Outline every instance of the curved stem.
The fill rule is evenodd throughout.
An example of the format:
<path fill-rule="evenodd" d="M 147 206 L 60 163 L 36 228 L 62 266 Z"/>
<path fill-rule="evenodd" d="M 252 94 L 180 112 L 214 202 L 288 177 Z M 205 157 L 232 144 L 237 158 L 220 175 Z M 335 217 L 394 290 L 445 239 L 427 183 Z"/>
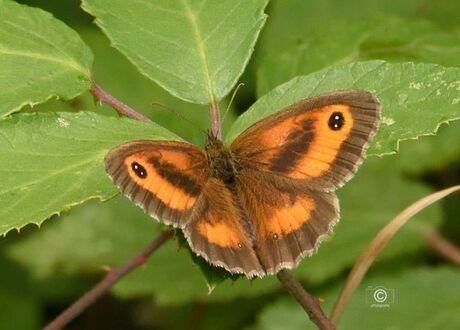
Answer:
<path fill-rule="evenodd" d="M 210 104 L 210 109 L 211 127 L 212 133 L 214 137 L 220 140 L 221 138 L 221 129 L 220 114 L 220 110 L 218 104 L 214 102 Z"/>
<path fill-rule="evenodd" d="M 154 240 L 140 253 L 135 257 L 119 268 L 111 269 L 103 279 L 76 301 L 68 308 L 46 326 L 43 330 L 54 330 L 61 329 L 71 321 L 99 298 L 120 279 L 136 268 L 144 264 L 150 255 L 166 242 L 173 234 L 173 230 L 169 230 L 162 233 Z"/>
<path fill-rule="evenodd" d="M 319 329 L 324 330 L 332 330 L 336 329 L 335 325 L 329 320 L 321 308 L 320 304 L 317 298 L 315 298 L 305 291 L 301 284 L 296 280 L 288 270 L 285 269 L 280 271 L 277 275 L 278 278 L 283 285 L 289 292 L 292 296 L 293 295 L 298 302 L 307 313 L 311 321 L 317 325 Z"/>
<path fill-rule="evenodd" d="M 99 104 L 100 103 L 105 103 L 109 105 L 117 111 L 118 113 L 139 121 L 150 122 L 151 120 L 147 117 L 137 112 L 133 109 L 108 93 L 93 81 L 92 86 L 90 90 Z"/>

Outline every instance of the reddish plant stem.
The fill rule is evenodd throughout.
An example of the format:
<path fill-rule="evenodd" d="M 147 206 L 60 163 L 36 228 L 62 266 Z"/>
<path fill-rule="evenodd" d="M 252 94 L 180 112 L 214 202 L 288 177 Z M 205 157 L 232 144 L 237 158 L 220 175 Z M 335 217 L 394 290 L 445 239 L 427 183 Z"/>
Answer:
<path fill-rule="evenodd" d="M 448 260 L 460 267 L 460 249 L 445 239 L 442 235 L 435 231 L 426 231 L 425 235 L 430 245 L 434 249 L 441 255 Z"/>
<path fill-rule="evenodd" d="M 118 113 L 139 121 L 150 122 L 151 120 L 147 117 L 137 112 L 133 109 L 119 100 L 115 98 L 104 90 L 98 85 L 93 81 L 92 86 L 90 90 L 91 92 L 99 103 L 105 103 L 109 105 L 117 111 Z"/>
<path fill-rule="evenodd" d="M 332 330 L 336 329 L 335 325 L 329 320 L 321 308 L 320 304 L 318 299 L 312 296 L 307 292 L 306 292 L 302 286 L 292 275 L 288 270 L 285 269 L 280 271 L 277 275 L 279 280 L 291 295 L 293 295 L 297 301 L 302 307 L 308 315 L 311 321 L 317 325 L 319 329 L 324 330 Z"/>
<path fill-rule="evenodd" d="M 111 287 L 124 276 L 136 268 L 144 264 L 150 255 L 166 242 L 173 234 L 173 230 L 168 230 L 160 234 L 155 240 L 154 240 L 140 253 L 135 257 L 119 268 L 111 269 L 103 279 L 76 301 L 68 308 L 46 326 L 43 330 L 56 330 L 61 329 L 71 321 L 99 298 Z"/>
<path fill-rule="evenodd" d="M 210 108 L 211 128 L 213 136 L 220 140 L 221 138 L 221 128 L 220 115 L 220 111 L 219 107 L 217 103 L 214 102 L 210 104 Z"/>

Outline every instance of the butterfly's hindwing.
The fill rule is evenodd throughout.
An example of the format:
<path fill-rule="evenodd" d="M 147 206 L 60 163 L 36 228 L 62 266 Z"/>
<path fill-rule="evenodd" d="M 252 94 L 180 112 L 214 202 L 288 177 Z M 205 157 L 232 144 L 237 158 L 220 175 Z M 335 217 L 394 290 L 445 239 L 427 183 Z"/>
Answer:
<path fill-rule="evenodd" d="M 256 242 L 256 252 L 266 272 L 272 274 L 284 268 L 294 268 L 302 257 L 315 252 L 319 244 L 330 232 L 338 220 L 339 212 L 338 201 L 334 193 L 307 190 L 293 182 L 268 174 L 245 169 L 240 174 L 237 181 L 238 193 L 241 197 L 242 205 L 254 229 Z"/>
<path fill-rule="evenodd" d="M 247 227 L 247 220 L 238 203 L 235 194 L 231 192 L 223 182 L 215 178 L 211 178 L 204 189 L 202 196 L 191 220 L 183 229 L 184 234 L 188 241 L 192 250 L 213 265 L 223 267 L 232 273 L 243 273 L 250 278 L 256 276 L 262 277 L 265 273 L 254 250 L 254 239 L 250 228 Z"/>

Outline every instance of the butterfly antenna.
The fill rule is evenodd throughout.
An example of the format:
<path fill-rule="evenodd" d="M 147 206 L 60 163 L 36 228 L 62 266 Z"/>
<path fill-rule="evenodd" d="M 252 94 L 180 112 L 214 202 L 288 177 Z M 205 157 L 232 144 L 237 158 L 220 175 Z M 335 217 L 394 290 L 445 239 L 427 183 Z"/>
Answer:
<path fill-rule="evenodd" d="M 226 122 L 225 121 L 226 116 L 234 99 L 236 95 L 236 94 L 241 87 L 244 86 L 244 83 L 239 83 L 235 89 L 233 93 L 229 103 L 225 111 L 224 115 L 222 119 L 222 123 Z"/>
<path fill-rule="evenodd" d="M 170 111 L 183 120 L 194 127 L 195 129 L 197 128 L 202 132 L 205 134 L 207 134 L 207 132 L 200 128 L 200 125 L 199 125 L 183 115 L 183 114 L 180 113 L 175 109 L 171 107 L 160 102 L 155 102 L 157 101 L 150 103 L 154 106 Z"/>

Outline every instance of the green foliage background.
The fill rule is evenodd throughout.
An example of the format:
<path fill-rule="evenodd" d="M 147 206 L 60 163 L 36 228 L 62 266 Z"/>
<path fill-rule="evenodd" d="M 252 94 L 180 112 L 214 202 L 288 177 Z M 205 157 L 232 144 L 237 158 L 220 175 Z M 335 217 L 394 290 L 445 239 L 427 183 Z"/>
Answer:
<path fill-rule="evenodd" d="M 31 0 L 18 2 L 45 9 L 72 29 L 68 28 L 44 12 L 28 11 L 20 14 L 12 0 L 0 0 L 0 101 L 0 222 L 0 232 L 6 234 L 0 241 L 0 329 L 35 329 L 45 324 L 104 275 L 104 267 L 116 267 L 133 256 L 165 228 L 120 195 L 103 203 L 118 193 L 103 172 L 101 161 L 107 150 L 121 142 L 137 138 L 176 139 L 177 135 L 200 146 L 205 135 L 167 111 L 150 106 L 153 101 L 165 103 L 207 130 L 209 121 L 206 102 L 224 98 L 238 80 L 244 83 L 223 126 L 229 140 L 253 122 L 301 98 L 331 90 L 354 87 L 372 90 L 383 100 L 382 125 L 368 155 L 396 154 L 388 157 L 369 157 L 353 180 L 338 192 L 343 215 L 331 238 L 321 246 L 318 254 L 303 261 L 294 273 L 310 291 L 323 300 L 328 313 L 351 266 L 378 230 L 409 204 L 428 193 L 460 182 L 460 121 L 451 121 L 460 118 L 460 4 L 457 0 L 345 1 L 272 0 L 262 15 L 266 2 L 209 1 L 199 23 L 209 34 L 205 47 L 199 44 L 192 20 L 176 21 L 171 18 L 177 10 L 194 11 L 199 1 L 166 1 L 168 12 L 151 15 L 146 1 L 134 1 L 130 8 L 125 1 L 84 0 L 83 8 L 96 17 L 100 30 L 76 0 Z M 178 249 L 177 241 L 170 241 L 153 256 L 146 265 L 129 275 L 71 325 L 72 329 L 293 329 L 314 328 L 296 302 L 282 290 L 276 279 L 225 281 L 217 285 L 210 295 L 205 279 L 185 248 Z M 434 205 L 410 221 L 387 247 L 354 296 L 341 322 L 342 329 L 452 329 L 460 327 L 460 271 L 433 253 L 421 232 L 426 228 L 438 230 L 460 247 L 460 197 L 456 195 Z M 89 74 L 106 90 L 167 129 L 116 117 L 108 106 L 96 106 L 89 91 Z M 383 286 L 394 293 L 394 303 L 387 309 L 370 308 L 367 287 Z M 31 65 L 29 50 L 40 54 Z M 197 53 L 183 54 L 184 43 Z M 221 108 L 225 109 L 228 99 L 222 99 Z"/>

